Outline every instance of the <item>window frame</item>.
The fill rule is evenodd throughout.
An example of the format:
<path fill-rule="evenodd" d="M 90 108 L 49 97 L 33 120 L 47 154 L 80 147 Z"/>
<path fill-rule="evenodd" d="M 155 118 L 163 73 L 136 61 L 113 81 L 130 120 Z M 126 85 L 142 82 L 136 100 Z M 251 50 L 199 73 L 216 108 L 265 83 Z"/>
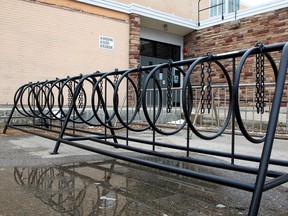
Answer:
<path fill-rule="evenodd" d="M 240 8 L 240 0 L 223 0 L 223 14 L 227 14 L 234 13 L 234 12 L 239 10 Z M 222 0 L 211 0 L 209 1 L 210 9 L 209 14 L 210 18 L 214 17 L 218 17 L 222 15 L 222 6 L 220 4 L 222 3 Z M 212 7 L 215 5 L 219 5 L 218 7 Z M 232 5 L 232 7 L 229 6 Z M 229 12 L 226 12 L 227 11 Z"/>

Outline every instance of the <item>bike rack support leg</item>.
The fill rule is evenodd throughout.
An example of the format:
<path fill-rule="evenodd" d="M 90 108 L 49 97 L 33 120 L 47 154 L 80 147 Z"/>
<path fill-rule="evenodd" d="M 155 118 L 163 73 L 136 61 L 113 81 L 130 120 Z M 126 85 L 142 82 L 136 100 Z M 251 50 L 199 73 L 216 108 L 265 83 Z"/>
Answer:
<path fill-rule="evenodd" d="M 53 152 L 50 154 L 58 154 L 58 151 L 61 143 L 60 139 L 62 139 L 64 135 L 65 131 L 74 108 L 74 103 L 75 105 L 79 92 L 80 94 L 81 87 L 82 86 L 78 84 L 78 85 L 72 99 L 72 101 L 71 103 L 64 122 L 61 126 L 61 132 L 59 134 L 58 139 L 55 145 Z"/>
<path fill-rule="evenodd" d="M 277 125 L 278 117 L 279 112 L 282 98 L 283 90 L 285 85 L 286 73 L 288 65 L 288 44 L 286 44 L 283 49 L 279 70 L 276 87 L 274 95 L 274 99 L 268 125 L 266 138 L 265 140 L 260 163 L 253 194 L 249 211 L 249 215 L 252 216 L 257 215 L 259 209 L 266 177 L 267 172 L 272 149 Z"/>
<path fill-rule="evenodd" d="M 14 104 L 10 114 L 7 121 L 5 125 L 2 133 L 5 134 L 7 130 L 8 126 L 10 123 L 13 115 L 15 111 L 17 105 L 19 101 L 22 94 L 23 88 L 25 86 L 21 86 L 19 90 L 20 92 L 17 97 L 15 101 L 14 100 Z"/>
<path fill-rule="evenodd" d="M 17 104 L 16 102 L 13 106 L 13 107 L 7 121 L 2 132 L 4 135 L 6 133 L 8 126 L 9 125 L 15 110 L 17 105 Z"/>

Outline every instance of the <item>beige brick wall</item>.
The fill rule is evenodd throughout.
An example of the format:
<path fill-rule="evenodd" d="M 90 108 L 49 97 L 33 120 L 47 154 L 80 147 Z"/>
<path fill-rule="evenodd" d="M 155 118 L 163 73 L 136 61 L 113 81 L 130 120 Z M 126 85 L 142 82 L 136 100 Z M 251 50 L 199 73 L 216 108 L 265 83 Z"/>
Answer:
<path fill-rule="evenodd" d="M 97 71 L 105 72 L 114 70 L 114 68 L 125 69 L 129 68 L 129 25 L 128 21 L 123 21 L 75 11 L 67 9 L 58 8 L 43 4 L 19 0 L 1 0 L 0 15 L 0 39 L 1 43 L 0 56 L 0 71 L 1 75 L 0 84 L 0 104 L 12 104 L 15 91 L 21 85 L 30 81 L 34 82 L 40 80 L 53 79 L 56 77 L 63 77 L 76 75 L 81 73 L 85 74 Z M 114 37 L 115 43 L 115 50 L 107 50 L 99 48 L 99 35 Z"/>
<path fill-rule="evenodd" d="M 24 0 L 27 1 L 35 1 L 40 2 L 51 5 L 52 6 L 60 7 L 74 10 L 84 12 L 98 15 L 115 19 L 122 20 L 128 20 L 128 15 L 121 12 L 116 11 L 112 11 L 108 9 L 93 6 L 93 5 L 82 3 L 76 0 Z"/>

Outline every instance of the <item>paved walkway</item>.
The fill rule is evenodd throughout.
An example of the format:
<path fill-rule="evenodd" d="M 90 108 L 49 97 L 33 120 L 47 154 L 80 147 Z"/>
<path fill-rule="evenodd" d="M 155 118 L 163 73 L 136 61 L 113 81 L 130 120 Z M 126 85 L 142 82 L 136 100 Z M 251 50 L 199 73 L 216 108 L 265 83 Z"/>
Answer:
<path fill-rule="evenodd" d="M 49 154 L 53 149 L 56 142 L 42 138 L 8 130 L 8 134 L 0 134 L 0 179 L 1 183 L 0 190 L 0 215 L 33 215 L 36 211 L 40 215 L 89 215 L 112 215 L 116 212 L 122 211 L 122 215 L 235 215 L 246 215 L 248 210 L 251 197 L 251 193 L 217 185 L 177 175 L 164 172 L 117 160 L 66 145 L 61 145 L 58 156 Z M 260 215 L 288 215 L 287 184 L 264 193 L 263 199 L 261 203 Z M 224 135 L 213 141 L 205 141 L 193 136 L 190 143 L 192 147 L 207 148 L 217 150 L 230 151 L 231 136 Z M 261 155 L 261 145 L 249 144 L 242 136 L 236 136 L 236 152 L 244 154 Z M 287 140 L 276 140 L 272 155 L 273 159 L 287 158 Z M 185 133 L 174 136 L 160 136 L 156 139 L 162 142 L 186 145 Z M 150 133 L 141 133 L 141 137 L 151 138 Z M 241 178 L 240 174 L 232 172 L 232 178 Z M 202 166 L 194 166 L 199 170 L 210 170 Z M 126 154 L 124 150 L 108 148 L 112 150 Z M 168 151 L 160 147 L 155 150 Z M 102 144 L 100 148 L 107 148 Z M 244 164 L 243 162 L 235 161 L 239 163 Z"/>

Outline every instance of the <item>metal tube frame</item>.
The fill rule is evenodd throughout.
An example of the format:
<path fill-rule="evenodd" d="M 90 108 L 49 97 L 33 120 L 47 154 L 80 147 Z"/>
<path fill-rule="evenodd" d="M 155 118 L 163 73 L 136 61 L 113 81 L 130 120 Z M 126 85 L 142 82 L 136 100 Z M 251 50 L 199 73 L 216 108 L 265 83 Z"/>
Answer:
<path fill-rule="evenodd" d="M 53 154 L 57 154 L 61 143 L 119 159 L 207 181 L 248 191 L 253 193 L 249 210 L 249 215 L 257 215 L 260 205 L 263 192 L 280 185 L 288 181 L 288 173 L 268 169 L 269 164 L 279 166 L 288 167 L 288 160 L 271 159 L 271 155 L 286 76 L 288 64 L 288 42 L 260 47 L 256 46 L 250 49 L 214 55 L 204 56 L 192 59 L 149 66 L 145 67 L 141 66 L 134 69 L 102 73 L 98 72 L 91 74 L 26 84 L 20 87 L 15 93 L 13 108 L 4 128 L 3 133 L 9 128 L 16 129 L 56 141 Z M 240 77 L 247 57 L 263 52 L 268 61 L 275 76 L 276 87 L 267 130 L 265 136 L 260 138 L 252 137 L 247 131 L 243 122 L 239 106 L 239 95 Z M 211 135 L 204 134 L 194 124 L 191 119 L 192 110 L 194 106 L 193 89 L 191 85 L 193 75 L 200 63 L 211 61 L 217 69 L 214 73 L 223 73 L 224 80 L 229 89 L 229 108 L 226 119 L 219 129 Z M 162 106 L 165 97 L 156 73 L 170 67 L 180 71 L 183 78 L 183 85 L 181 89 L 182 109 L 184 116 L 184 122 L 175 129 L 168 129 L 161 127 L 160 120 L 165 111 Z M 221 170 L 234 171 L 255 176 L 256 180 L 252 183 L 233 179 L 214 174 L 210 174 L 150 161 L 134 156 L 117 153 L 118 148 L 144 155 L 155 156 L 210 167 Z M 208 141 L 216 138 L 222 134 L 230 121 L 232 121 L 231 152 L 225 152 L 191 147 L 193 141 L 189 140 L 191 131 L 200 138 Z M 262 153 L 261 157 L 238 154 L 235 149 L 235 128 L 237 123 L 244 137 L 252 144 L 263 143 Z M 183 145 L 160 142 L 156 140 L 157 135 L 166 136 L 174 135 L 187 129 L 187 142 Z M 12 124 L 13 116 L 17 110 L 23 117 L 43 119 L 42 123 L 28 124 Z M 222 162 L 196 158 L 190 153 L 230 158 L 230 162 Z M 259 163 L 259 168 L 254 168 L 250 166 L 237 165 L 234 160 L 242 160 Z M 137 84 L 135 78 L 139 72 L 148 74 L 143 85 Z M 279 68 L 269 53 L 281 51 Z M 231 60 L 232 78 L 220 60 Z M 148 105 L 147 90 L 152 87 L 154 94 L 152 107 Z M 86 125 L 105 129 L 101 131 L 81 129 L 76 125 Z M 158 147 L 183 151 L 184 154 L 161 152 Z M 138 113 L 143 114 L 144 121 L 140 126 L 136 127 Z M 153 139 L 144 139 L 141 135 L 143 131 L 151 132 Z M 72 100 L 67 107 L 66 91 L 72 96 Z M 86 144 L 85 140 L 99 145 L 93 147 Z M 113 150 L 101 148 L 101 145 L 110 146 Z M 74 86 L 72 90 L 67 83 L 72 82 Z M 122 110 L 121 104 L 126 105 L 126 110 Z M 236 58 L 241 59 L 236 66 Z M 266 177 L 274 178 L 266 182 Z M 31 104 L 31 97 L 36 102 Z M 80 107 L 80 91 L 82 95 Z M 138 138 L 132 134 L 140 134 Z M 47 134 L 42 131 L 52 132 Z M 59 125 L 53 124 L 59 121 Z M 139 144 L 133 147 L 133 143 Z M 36 128 L 41 130 L 30 130 Z M 125 133 L 120 134 L 124 129 Z M 142 86 L 141 90 L 137 86 Z M 112 102 L 112 106 L 107 105 Z"/>

